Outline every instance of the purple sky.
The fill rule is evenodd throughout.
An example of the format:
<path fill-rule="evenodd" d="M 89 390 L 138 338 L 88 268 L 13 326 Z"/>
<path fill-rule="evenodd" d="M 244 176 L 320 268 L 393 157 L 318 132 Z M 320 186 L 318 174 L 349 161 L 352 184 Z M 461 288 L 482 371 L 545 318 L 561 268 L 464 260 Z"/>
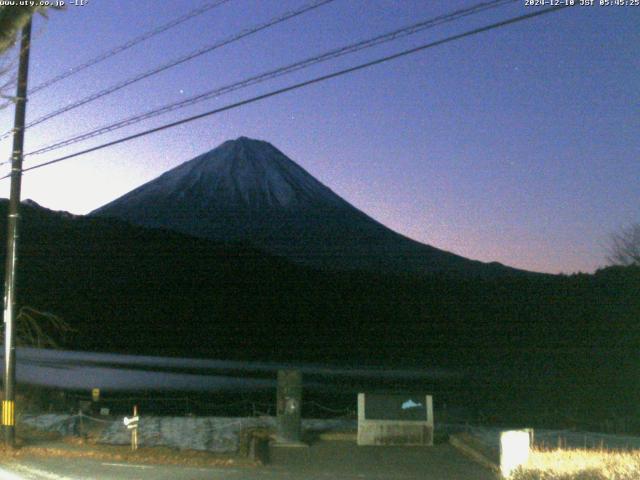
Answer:
<path fill-rule="evenodd" d="M 147 137 L 25 174 L 22 195 L 50 208 L 85 214 L 226 140 L 244 135 L 269 141 L 349 202 L 393 229 L 419 241 L 475 259 L 544 272 L 590 272 L 604 265 L 609 234 L 640 219 L 640 54 L 640 7 L 576 7 L 459 41 Z M 479 2 L 475 1 L 377 0 L 338 0 L 307 14 L 203 56 L 26 131 L 26 150 L 256 74 L 324 51 Z M 206 2 L 199 0 L 136 0 L 89 1 L 85 7 L 73 6 L 35 21 L 30 82 L 33 86 Z M 91 93 L 308 2 L 301 0 L 233 0 L 31 97 L 26 115 L 29 121 Z M 166 115 L 56 152 L 27 159 L 26 166 L 68 153 L 370 59 L 392 53 L 511 16 L 534 11 L 523 1 L 434 29 Z M 0 112 L 2 131 L 12 128 L 12 108 Z M 0 143 L 2 158 L 9 158 L 10 141 Z M 0 182 L 0 196 L 8 196 L 8 181 Z"/>

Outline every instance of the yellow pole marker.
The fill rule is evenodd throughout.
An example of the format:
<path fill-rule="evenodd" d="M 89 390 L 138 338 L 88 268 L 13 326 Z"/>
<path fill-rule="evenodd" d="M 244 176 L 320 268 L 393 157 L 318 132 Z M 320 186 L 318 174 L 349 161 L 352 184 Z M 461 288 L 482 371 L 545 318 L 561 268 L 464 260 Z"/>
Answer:
<path fill-rule="evenodd" d="M 15 405 L 14 401 L 6 401 L 6 400 L 2 402 L 2 425 L 7 426 L 15 426 Z"/>

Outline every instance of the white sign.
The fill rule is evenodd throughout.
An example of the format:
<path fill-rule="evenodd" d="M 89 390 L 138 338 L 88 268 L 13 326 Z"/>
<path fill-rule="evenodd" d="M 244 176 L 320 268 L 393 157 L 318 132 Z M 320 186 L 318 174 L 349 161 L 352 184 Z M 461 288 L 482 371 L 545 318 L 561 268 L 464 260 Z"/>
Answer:
<path fill-rule="evenodd" d="M 135 416 L 130 418 L 128 417 L 124 417 L 123 422 L 125 426 L 129 429 L 137 428 L 139 419 L 139 416 Z"/>

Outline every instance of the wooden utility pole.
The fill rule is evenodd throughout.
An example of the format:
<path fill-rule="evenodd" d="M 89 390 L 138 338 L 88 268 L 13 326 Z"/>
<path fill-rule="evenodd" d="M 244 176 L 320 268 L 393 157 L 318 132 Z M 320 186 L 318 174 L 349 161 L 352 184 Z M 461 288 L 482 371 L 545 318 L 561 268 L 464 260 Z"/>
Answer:
<path fill-rule="evenodd" d="M 15 445 L 15 329 L 16 272 L 19 217 L 25 122 L 26 111 L 28 70 L 31 32 L 31 20 L 23 27 L 20 48 L 20 57 L 16 98 L 12 156 L 11 161 L 11 182 L 9 203 L 5 273 L 4 308 L 5 337 L 4 366 L 3 382 L 4 386 L 4 396 L 2 404 L 2 423 L 5 434 L 5 442 L 10 448 Z"/>

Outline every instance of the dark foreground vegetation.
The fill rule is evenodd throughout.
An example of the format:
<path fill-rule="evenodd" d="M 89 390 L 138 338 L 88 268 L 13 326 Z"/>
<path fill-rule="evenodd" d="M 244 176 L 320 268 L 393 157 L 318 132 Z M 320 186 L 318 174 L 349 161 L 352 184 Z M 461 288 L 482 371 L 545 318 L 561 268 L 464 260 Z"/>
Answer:
<path fill-rule="evenodd" d="M 376 365 L 425 368 L 446 367 L 463 371 L 464 379 L 426 382 L 418 387 L 438 392 L 440 400 L 481 412 L 489 421 L 594 426 L 604 419 L 636 417 L 640 392 L 640 268 L 606 268 L 591 275 L 525 275 L 490 279 L 375 275 L 371 273 L 318 272 L 239 245 L 220 245 L 167 231 L 143 229 L 110 219 L 75 217 L 32 206 L 24 206 L 19 255 L 18 290 L 19 304 L 56 314 L 76 329 L 65 338 L 67 348 L 141 354 L 193 356 L 228 359 L 303 361 L 347 365 Z M 6 201 L 0 205 L 0 231 L 6 231 Z M 4 268 L 4 243 L 0 268 Z M 627 422 L 626 429 L 640 429 Z"/>

